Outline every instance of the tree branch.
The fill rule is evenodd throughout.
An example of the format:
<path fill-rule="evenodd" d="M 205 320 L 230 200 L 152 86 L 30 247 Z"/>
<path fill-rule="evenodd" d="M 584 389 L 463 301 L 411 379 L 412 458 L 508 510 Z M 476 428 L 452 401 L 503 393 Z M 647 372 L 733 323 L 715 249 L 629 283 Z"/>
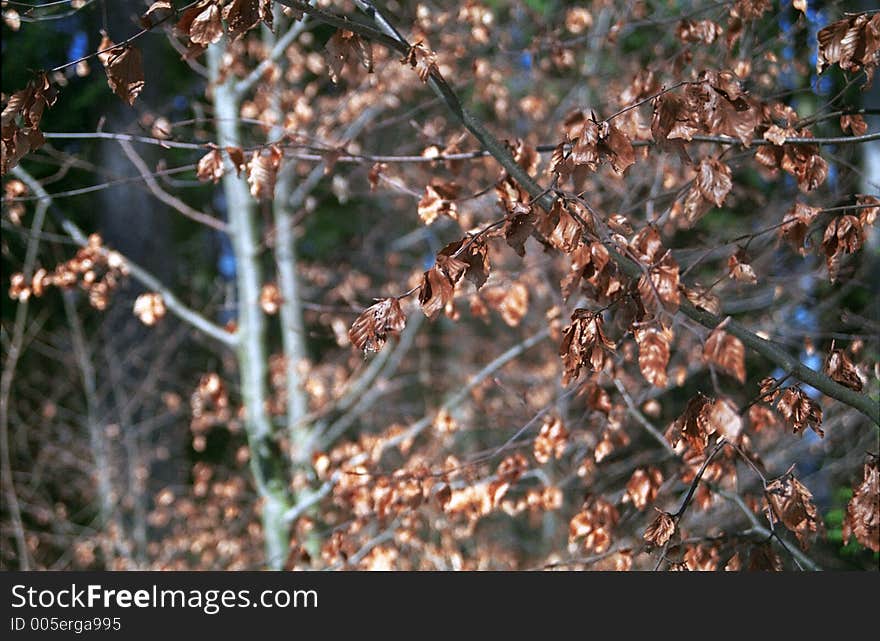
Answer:
<path fill-rule="evenodd" d="M 793 374 L 801 380 L 830 396 L 860 411 L 880 426 L 880 407 L 877 402 L 867 396 L 844 387 L 827 376 L 805 366 L 777 346 L 761 338 L 737 323 L 731 322 L 727 328 L 730 333 L 736 336 L 752 349 Z M 548 211 L 552 208 L 555 196 L 542 187 L 517 163 L 508 149 L 483 124 L 480 120 L 465 110 L 459 98 L 437 70 L 433 69 L 428 82 L 441 99 L 466 128 L 502 166 L 514 180 L 524 187 L 529 194 L 543 208 Z M 388 44 L 398 51 L 407 52 L 410 46 L 368 1 L 356 0 L 357 4 L 371 16 L 386 36 L 380 40 L 384 44 L 393 39 L 394 44 Z M 686 300 L 679 306 L 682 313 L 710 329 L 714 329 L 723 320 L 715 315 L 695 307 Z M 361 27 L 293 0 L 279 0 L 331 24 L 344 23 L 346 28 L 356 31 Z M 638 278 L 642 275 L 642 270 L 638 264 L 621 255 L 610 245 L 612 255 L 627 275 Z M 373 29 L 358 32 L 372 38 Z M 880 137 L 879 133 L 868 136 Z M 813 145 L 817 139 L 810 139 Z"/>
<path fill-rule="evenodd" d="M 162 297 L 167 308 L 179 318 L 197 329 L 228 346 L 234 346 L 238 343 L 236 333 L 231 333 L 207 319 L 199 313 L 188 307 L 175 296 L 173 292 L 147 271 L 127 258 L 123 257 L 130 275 L 151 291 L 159 293 Z M 51 197 L 37 180 L 18 165 L 10 171 L 18 178 L 27 184 L 38 196 L 41 202 L 48 202 L 51 206 Z M 75 242 L 84 247 L 88 246 L 88 237 L 70 220 L 60 212 L 53 210 L 53 214 L 58 218 L 63 229 Z M 110 252 L 105 248 L 104 253 Z"/>

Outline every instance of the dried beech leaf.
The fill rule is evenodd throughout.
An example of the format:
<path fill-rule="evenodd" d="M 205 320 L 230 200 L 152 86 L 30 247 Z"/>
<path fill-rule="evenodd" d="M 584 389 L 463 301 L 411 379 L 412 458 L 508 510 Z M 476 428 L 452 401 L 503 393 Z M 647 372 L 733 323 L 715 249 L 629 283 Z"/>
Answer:
<path fill-rule="evenodd" d="M 727 333 L 719 327 L 712 331 L 706 341 L 703 352 L 704 360 L 713 364 L 727 374 L 736 379 L 741 383 L 745 383 L 746 376 L 745 363 L 745 349 L 743 344 L 738 338 Z"/>
<path fill-rule="evenodd" d="M 387 339 L 388 334 L 397 334 L 404 329 L 406 318 L 402 311 L 399 298 L 387 298 L 381 300 L 364 311 L 353 323 L 348 333 L 349 339 L 356 349 L 366 352 L 372 351 L 377 352 L 381 350 Z"/>
<path fill-rule="evenodd" d="M 765 492 L 769 503 L 776 517 L 791 531 L 795 534 L 803 549 L 808 549 L 808 537 L 819 530 L 821 523 L 810 491 L 794 477 L 791 470 L 784 475 L 768 483 Z"/>
<path fill-rule="evenodd" d="M 800 386 L 794 385 L 785 389 L 781 394 L 777 404 L 778 411 L 795 434 L 808 427 L 817 433 L 820 437 L 824 437 L 824 432 L 821 428 L 822 418 L 822 408 L 801 390 Z"/>
<path fill-rule="evenodd" d="M 646 380 L 656 387 L 665 388 L 667 384 L 667 375 L 666 370 L 670 356 L 670 345 L 673 335 L 671 329 L 664 327 L 651 327 L 644 329 L 636 329 L 634 333 L 639 349 L 639 355 L 638 360 L 640 369 Z"/>
<path fill-rule="evenodd" d="M 847 506 L 846 513 L 843 524 L 843 540 L 846 545 L 852 535 L 862 545 L 876 553 L 880 551 L 880 466 L 878 466 L 878 457 L 874 456 L 864 465 L 862 482 L 853 487 L 853 494 Z"/>
<path fill-rule="evenodd" d="M 115 47 L 112 41 L 104 34 L 100 45 L 98 57 L 104 66 L 111 90 L 128 104 L 132 105 L 144 87 L 144 80 L 142 58 L 140 51 L 136 48 L 130 45 Z"/>

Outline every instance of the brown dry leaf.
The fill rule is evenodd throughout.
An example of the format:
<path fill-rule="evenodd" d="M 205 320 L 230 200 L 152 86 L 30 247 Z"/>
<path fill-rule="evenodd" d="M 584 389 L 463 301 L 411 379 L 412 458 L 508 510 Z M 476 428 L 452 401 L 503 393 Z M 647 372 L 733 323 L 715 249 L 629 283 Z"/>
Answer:
<path fill-rule="evenodd" d="M 843 540 L 846 545 L 852 535 L 862 545 L 876 553 L 880 551 L 880 469 L 877 456 L 872 456 L 864 465 L 862 482 L 853 487 L 853 494 L 848 504 L 843 524 Z"/>
<path fill-rule="evenodd" d="M 785 389 L 781 394 L 777 404 L 777 409 L 795 434 L 808 427 L 817 433 L 820 437 L 824 437 L 824 432 L 821 428 L 822 418 L 822 408 L 801 390 L 800 386 L 794 385 Z"/>
<path fill-rule="evenodd" d="M 437 183 L 426 186 L 424 195 L 418 203 L 418 213 L 425 225 L 430 225 L 441 214 L 446 215 L 454 220 L 458 219 L 457 204 L 453 201 L 458 195 L 458 188 L 454 183 L 442 184 Z"/>
<path fill-rule="evenodd" d="M 709 419 L 714 403 L 714 399 L 709 398 L 698 392 L 696 396 L 689 401 L 684 413 L 668 427 L 665 436 L 674 449 L 683 438 L 697 455 L 701 454 L 708 444 L 709 438 L 716 430 L 714 423 Z"/>
<path fill-rule="evenodd" d="M 217 184 L 224 174 L 224 168 L 222 156 L 218 148 L 213 148 L 199 160 L 197 167 L 197 176 L 200 181 L 206 182 L 210 180 Z"/>
<path fill-rule="evenodd" d="M 716 570 L 720 561 L 718 550 L 715 546 L 709 545 L 695 545 L 687 548 L 683 556 L 683 562 L 689 571 L 705 571 L 710 572 Z"/>
<path fill-rule="evenodd" d="M 803 549 L 807 549 L 809 535 L 818 531 L 821 526 L 821 522 L 810 491 L 793 476 L 791 469 L 786 474 L 768 483 L 765 492 L 768 501 L 776 517 L 791 531 L 795 534 Z"/>
<path fill-rule="evenodd" d="M 643 537 L 646 542 L 657 547 L 662 547 L 670 540 L 676 529 L 676 521 L 674 515 L 657 509 L 658 514 L 645 531 Z"/>
<path fill-rule="evenodd" d="M 805 257 L 808 251 L 804 244 L 809 228 L 822 209 L 809 206 L 800 202 L 796 202 L 788 212 L 784 216 L 779 232 L 780 239 L 784 239 L 791 243 L 795 250 Z"/>
<path fill-rule="evenodd" d="M 626 493 L 622 499 L 623 502 L 632 502 L 638 511 L 643 511 L 649 504 L 653 503 L 663 482 L 663 476 L 660 470 L 654 466 L 647 468 L 640 468 L 635 471 L 629 480 L 626 486 Z"/>
<path fill-rule="evenodd" d="M 487 305 L 499 312 L 507 326 L 517 327 L 528 310 L 529 296 L 528 288 L 520 282 L 515 282 L 507 286 L 501 286 L 489 287 L 482 292 Z"/>
<path fill-rule="evenodd" d="M 655 262 L 663 255 L 664 251 L 660 235 L 656 228 L 649 226 L 639 231 L 629 244 L 631 250 L 641 262 L 647 265 L 651 265 Z"/>
<path fill-rule="evenodd" d="M 141 295 L 136 299 L 133 310 L 135 315 L 147 326 L 153 326 L 166 315 L 166 308 L 163 297 L 158 293 L 147 293 Z"/>
<path fill-rule="evenodd" d="M 656 327 L 652 327 L 635 329 L 634 334 L 639 350 L 639 355 L 638 359 L 640 370 L 646 380 L 656 387 L 665 388 L 667 384 L 667 375 L 666 370 L 670 356 L 670 346 L 673 336 L 672 329 L 665 327 Z"/>
<path fill-rule="evenodd" d="M 563 252 L 570 253 L 577 247 L 580 242 L 582 234 L 582 229 L 580 224 L 571 213 L 568 207 L 558 199 L 554 204 L 551 214 L 553 218 L 558 214 L 558 222 L 550 235 L 549 240 L 552 245 Z"/>
<path fill-rule="evenodd" d="M 221 20 L 221 13 L 219 7 L 215 4 L 209 4 L 200 10 L 198 14 L 194 16 L 189 25 L 188 34 L 191 40 L 194 44 L 206 46 L 218 42 L 223 33 L 223 26 Z"/>
<path fill-rule="evenodd" d="M 353 323 L 348 333 L 349 339 L 357 350 L 379 352 L 385 343 L 389 334 L 397 334 L 404 329 L 406 320 L 398 298 L 386 298 L 379 301 L 365 310 Z"/>
<path fill-rule="evenodd" d="M 273 145 L 266 149 L 255 149 L 247 167 L 248 175 L 247 179 L 250 186 L 250 193 L 256 200 L 272 199 L 274 195 L 276 178 L 283 156 L 281 149 Z"/>
<path fill-rule="evenodd" d="M 142 58 L 140 51 L 131 45 L 116 47 L 105 33 L 98 50 L 102 52 L 97 55 L 105 68 L 108 80 L 108 84 L 113 92 L 131 106 L 144 88 L 144 80 Z"/>
<path fill-rule="evenodd" d="M 273 315 L 278 312 L 283 302 L 283 298 L 279 288 L 276 283 L 267 283 L 262 286 L 260 296 L 260 305 L 263 311 L 269 315 Z"/>
<path fill-rule="evenodd" d="M 862 207 L 859 215 L 859 219 L 863 229 L 869 226 L 873 226 L 880 211 L 880 198 L 871 195 L 859 194 L 856 198 L 857 205 Z"/>
<path fill-rule="evenodd" d="M 432 73 L 440 73 L 436 63 L 436 54 L 427 47 L 422 41 L 417 41 L 410 49 L 406 56 L 401 59 L 401 63 L 408 64 L 417 71 L 418 75 L 422 82 L 426 82 Z"/>
<path fill-rule="evenodd" d="M 858 392 L 862 391 L 864 384 L 855 365 L 849 359 L 844 351 L 839 349 L 834 349 L 829 355 L 825 369 L 825 373 L 829 375 L 832 379 L 845 386 Z"/>
<path fill-rule="evenodd" d="M 662 308 L 674 313 L 678 308 L 680 302 L 679 285 L 679 266 L 672 256 L 671 252 L 667 252 L 657 264 L 650 268 L 647 274 L 643 274 L 638 282 L 638 292 L 645 310 L 655 314 Z"/>
<path fill-rule="evenodd" d="M 339 29 L 331 37 L 326 44 L 327 60 L 331 81 L 335 84 L 339 83 L 345 65 L 355 58 L 364 66 L 368 73 L 373 73 L 373 55 L 371 43 L 361 38 L 357 33 L 344 29 Z"/>
<path fill-rule="evenodd" d="M 144 14 L 140 17 L 139 22 L 144 29 L 151 29 L 169 18 L 174 14 L 174 10 L 171 4 L 168 0 L 160 0 L 152 3 Z"/>
<path fill-rule="evenodd" d="M 841 255 L 858 251 L 864 242 L 864 234 L 860 220 L 855 215 L 845 215 L 833 218 L 826 228 L 821 245 L 822 250 L 825 255 L 831 282 L 835 282 L 839 269 L 839 262 Z"/>
<path fill-rule="evenodd" d="M 455 287 L 468 268 L 468 263 L 461 259 L 445 252 L 450 249 L 449 245 L 437 255 L 435 265 L 429 270 L 424 273 L 419 292 L 419 301 L 424 314 L 431 320 L 452 301 Z"/>
<path fill-rule="evenodd" d="M 251 29 L 257 25 L 264 16 L 263 7 L 263 0 L 233 0 L 223 8 L 223 18 L 227 24 L 227 31 L 231 41 L 235 41 Z M 268 13 L 271 17 L 271 6 Z"/>
<path fill-rule="evenodd" d="M 745 361 L 745 349 L 743 343 L 736 337 L 727 333 L 719 326 L 712 331 L 706 341 L 703 352 L 704 361 L 714 364 L 725 373 L 736 379 L 741 383 L 745 383 L 746 376 Z"/>
<path fill-rule="evenodd" d="M 856 72 L 864 70 L 866 77 L 866 86 L 870 86 L 880 53 L 880 14 L 862 13 L 846 17 L 820 30 L 817 35 L 818 42 L 817 73 L 821 74 L 828 66 L 837 63 L 841 69 Z"/>
<path fill-rule="evenodd" d="M 749 560 L 748 571 L 752 572 L 757 571 L 771 571 L 778 572 L 783 570 L 782 560 L 770 543 L 755 544 L 751 550 Z"/>
<path fill-rule="evenodd" d="M 438 254 L 448 257 L 454 257 L 458 261 L 462 261 L 467 265 L 464 277 L 474 284 L 475 288 L 479 290 L 485 283 L 489 276 L 490 268 L 488 257 L 488 245 L 480 238 L 466 238 L 446 245 Z"/>
<path fill-rule="evenodd" d="M 752 285 L 757 284 L 757 277 L 750 263 L 750 259 L 746 254 L 744 248 L 738 248 L 737 252 L 730 256 L 728 260 L 728 264 L 729 276 L 734 280 Z"/>
<path fill-rule="evenodd" d="M 622 175 L 629 166 L 633 165 L 635 161 L 635 152 L 629 137 L 618 128 L 607 121 L 603 121 L 599 126 L 599 139 L 597 147 L 604 157 L 608 158 L 615 172 Z"/>
<path fill-rule="evenodd" d="M 225 149 L 236 170 L 237 176 L 240 176 L 241 172 L 247 169 L 247 164 L 243 149 L 239 147 L 226 146 Z"/>
<path fill-rule="evenodd" d="M 610 354 L 614 353 L 614 344 L 604 335 L 602 315 L 580 308 L 575 310 L 571 317 L 571 323 L 564 331 L 559 353 L 562 357 L 565 370 L 563 377 L 563 386 L 578 378 L 582 367 L 587 366 L 593 371 L 601 371 L 605 366 Z"/>
<path fill-rule="evenodd" d="M 562 457 L 568 442 L 568 433 L 559 417 L 548 417 L 544 422 L 539 433 L 534 442 L 533 449 L 533 453 L 536 460 L 541 464 L 545 464 L 552 458 L 558 459 Z"/>
<path fill-rule="evenodd" d="M 732 187 L 731 170 L 727 165 L 715 159 L 705 159 L 701 161 L 695 181 L 704 199 L 713 203 L 720 208 Z"/>
<path fill-rule="evenodd" d="M 742 420 L 736 407 L 729 399 L 719 398 L 705 407 L 704 412 L 705 419 L 711 427 L 712 431 L 727 438 L 730 442 L 735 442 L 739 436 L 743 426 Z"/>
<path fill-rule="evenodd" d="M 868 126 L 864 119 L 861 115 L 856 114 L 854 115 L 847 115 L 841 116 L 840 123 L 841 129 L 845 132 L 849 132 L 854 136 L 862 136 L 867 132 Z"/>

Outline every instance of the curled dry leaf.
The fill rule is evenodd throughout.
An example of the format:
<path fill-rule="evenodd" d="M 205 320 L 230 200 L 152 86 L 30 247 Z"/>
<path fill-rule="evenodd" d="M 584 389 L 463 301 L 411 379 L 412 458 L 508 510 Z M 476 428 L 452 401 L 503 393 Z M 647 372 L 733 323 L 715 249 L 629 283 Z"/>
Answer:
<path fill-rule="evenodd" d="M 835 349 L 830 353 L 826 364 L 825 371 L 832 379 L 845 386 L 858 392 L 862 391 L 864 384 L 855 365 L 850 361 L 843 350 Z"/>
<path fill-rule="evenodd" d="M 446 215 L 454 220 L 458 220 L 458 213 L 457 206 L 454 200 L 458 195 L 458 187 L 453 183 L 447 184 L 434 184 L 426 186 L 425 193 L 418 203 L 418 213 L 423 222 L 427 225 L 433 223 L 439 215 Z"/>
<path fill-rule="evenodd" d="M 351 343 L 359 350 L 377 352 L 381 350 L 385 343 L 389 334 L 397 334 L 404 329 L 406 320 L 398 298 L 387 298 L 381 300 L 367 309 L 355 320 L 348 333 Z"/>
<path fill-rule="evenodd" d="M 533 453 L 536 460 L 541 464 L 545 464 L 552 458 L 558 459 L 562 457 L 568 442 L 568 433 L 559 417 L 549 417 L 543 424 L 539 433 L 535 440 L 533 448 Z"/>
<path fill-rule="evenodd" d="M 529 299 L 528 287 L 519 282 L 515 282 L 507 286 L 487 287 L 483 292 L 483 296 L 488 306 L 498 311 L 507 325 L 513 327 L 517 326 L 528 311 Z"/>
<path fill-rule="evenodd" d="M 820 437 L 824 437 L 824 432 L 821 428 L 822 418 L 822 409 L 817 403 L 807 396 L 799 386 L 793 385 L 785 389 L 781 394 L 777 404 L 777 409 L 784 419 L 788 426 L 792 428 L 795 434 L 808 427 L 817 433 Z"/>
<path fill-rule="evenodd" d="M 654 466 L 647 468 L 640 468 L 635 471 L 629 480 L 626 486 L 626 493 L 621 500 L 624 502 L 632 502 L 635 507 L 640 511 L 644 510 L 649 504 L 653 503 L 663 482 L 663 476 L 660 470 Z"/>
<path fill-rule="evenodd" d="M 700 164 L 695 181 L 704 199 L 713 203 L 718 207 L 721 207 L 732 187 L 731 169 L 725 164 L 715 159 L 703 159 Z"/>
<path fill-rule="evenodd" d="M 147 326 L 153 326 L 166 315 L 166 308 L 163 297 L 157 293 L 146 293 L 141 295 L 136 299 L 133 310 L 135 315 Z"/>
<path fill-rule="evenodd" d="M 419 77 L 422 82 L 426 82 L 432 73 L 440 73 L 436 63 L 436 54 L 427 47 L 421 40 L 412 45 L 409 51 L 405 57 L 401 59 L 401 63 L 408 64 L 417 71 Z"/>
<path fill-rule="evenodd" d="M 845 132 L 849 132 L 855 136 L 863 136 L 867 131 L 868 126 L 864 119 L 861 115 L 856 114 L 854 115 L 847 115 L 841 116 L 840 123 L 841 129 Z"/>
<path fill-rule="evenodd" d="M 807 549 L 809 535 L 816 533 L 821 525 L 817 510 L 814 504 L 811 492 L 793 476 L 790 469 L 786 474 L 768 483 L 765 492 L 768 502 L 776 517 L 791 531 L 795 534 L 803 549 Z"/>
<path fill-rule="evenodd" d="M 325 46 L 329 71 L 332 83 L 338 84 L 341 78 L 342 72 L 346 64 L 349 64 L 352 59 L 357 59 L 369 73 L 373 73 L 373 59 L 372 44 L 355 33 L 345 29 L 339 29 L 331 37 Z"/>
<path fill-rule="evenodd" d="M 469 263 L 454 255 L 455 251 L 452 244 L 446 246 L 436 257 L 435 265 L 429 270 L 424 273 L 419 292 L 419 301 L 423 311 L 427 317 L 432 319 L 452 301 L 455 287 L 470 266 Z"/>
<path fill-rule="evenodd" d="M 719 326 L 712 331 L 706 341 L 703 351 L 703 358 L 705 362 L 712 363 L 725 373 L 744 384 L 746 378 L 745 359 L 745 349 L 743 343 L 736 337 L 727 333 Z"/>
<path fill-rule="evenodd" d="M 193 44 L 204 46 L 215 43 L 220 39 L 223 33 L 220 8 L 216 2 L 199 2 L 194 6 L 184 11 L 176 26 L 178 32 L 188 37 Z"/>
<path fill-rule="evenodd" d="M 847 253 L 854 253 L 860 249 L 864 241 L 864 235 L 860 219 L 853 215 L 846 215 L 833 218 L 826 228 L 821 245 L 822 250 L 825 255 L 831 282 L 835 282 L 839 269 L 840 256 Z"/>
<path fill-rule="evenodd" d="M 667 375 L 666 370 L 670 356 L 670 343 L 673 337 L 672 329 L 665 327 L 653 327 L 635 329 L 634 334 L 639 350 L 638 360 L 640 369 L 646 380 L 656 387 L 665 388 L 667 384 Z"/>
<path fill-rule="evenodd" d="M 260 296 L 260 305 L 262 309 L 266 314 L 273 315 L 277 313 L 280 308 L 283 301 L 279 287 L 274 283 L 267 283 L 262 286 Z"/>
<path fill-rule="evenodd" d="M 680 302 L 679 285 L 679 265 L 668 251 L 660 261 L 649 269 L 647 274 L 643 274 L 638 282 L 638 291 L 642 304 L 647 312 L 655 314 L 662 308 L 672 313 L 677 310 Z"/>
<path fill-rule="evenodd" d="M 277 146 L 273 145 L 268 148 L 255 150 L 247 167 L 248 173 L 248 180 L 251 195 L 257 200 L 274 198 L 275 184 L 277 175 L 283 156 L 283 152 Z"/>
<path fill-rule="evenodd" d="M 104 66 L 107 75 L 108 83 L 112 91 L 128 104 L 132 105 L 144 87 L 144 80 L 142 58 L 140 51 L 131 45 L 125 45 L 116 47 L 105 33 L 99 46 L 98 58 Z"/>
<path fill-rule="evenodd" d="M 752 285 L 757 284 L 757 277 L 750 263 L 750 259 L 746 254 L 744 248 L 738 248 L 737 252 L 729 257 L 728 264 L 729 276 L 734 280 Z"/>
<path fill-rule="evenodd" d="M 872 456 L 864 465 L 862 482 L 853 487 L 853 494 L 847 506 L 846 513 L 843 524 L 843 539 L 846 544 L 852 535 L 862 545 L 876 553 L 880 551 L 880 468 L 877 456 Z"/>
<path fill-rule="evenodd" d="M 169 18 L 174 14 L 174 10 L 171 4 L 168 0 L 160 0 L 152 3 L 144 14 L 140 18 L 139 22 L 144 29 L 151 29 L 160 24 Z"/>
<path fill-rule="evenodd" d="M 645 531 L 643 537 L 646 542 L 657 547 L 662 547 L 670 540 L 676 529 L 676 521 L 674 515 L 657 509 L 658 514 Z"/>
<path fill-rule="evenodd" d="M 217 184 L 224 174 L 224 166 L 221 152 L 217 148 L 213 148 L 199 160 L 197 167 L 197 176 L 200 181 L 206 182 L 210 180 Z"/>
<path fill-rule="evenodd" d="M 563 384 L 567 385 L 570 381 L 577 379 L 583 366 L 587 366 L 593 371 L 600 371 L 604 368 L 609 355 L 614 353 L 615 345 L 605 335 L 603 329 L 604 322 L 600 314 L 592 312 L 586 309 L 579 308 L 574 311 L 571 318 L 571 323 L 564 331 L 559 353 L 562 357 L 565 370 L 563 377 Z"/>
<path fill-rule="evenodd" d="M 695 454 L 701 454 L 708 444 L 709 438 L 716 430 L 716 426 L 711 419 L 714 403 L 714 399 L 709 398 L 698 392 L 696 396 L 690 400 L 683 414 L 670 425 L 665 434 L 667 440 L 674 449 L 682 439 L 691 447 Z"/>
<path fill-rule="evenodd" d="M 796 202 L 788 211 L 784 217 L 779 232 L 779 238 L 787 240 L 799 254 L 806 256 L 808 250 L 804 245 L 809 229 L 809 227 L 821 211 L 821 209 L 809 206 L 800 202 Z"/>

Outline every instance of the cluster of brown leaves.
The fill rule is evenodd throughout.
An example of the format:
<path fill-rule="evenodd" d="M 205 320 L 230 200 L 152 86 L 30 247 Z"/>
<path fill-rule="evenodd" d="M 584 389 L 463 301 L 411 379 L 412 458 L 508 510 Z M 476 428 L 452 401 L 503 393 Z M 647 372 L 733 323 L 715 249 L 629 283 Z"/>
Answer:
<path fill-rule="evenodd" d="M 702 454 L 708 445 L 710 437 L 715 433 L 730 440 L 735 440 L 740 434 L 742 427 L 742 421 L 736 409 L 729 400 L 722 398 L 715 399 L 699 393 L 690 400 L 683 414 L 669 425 L 665 435 L 671 446 L 676 447 L 683 440 L 690 448 L 693 455 L 697 456 Z"/>
<path fill-rule="evenodd" d="M 861 374 L 858 369 L 847 356 L 843 350 L 837 349 L 832 349 L 826 362 L 825 369 L 825 373 L 838 383 L 857 392 L 861 392 L 864 386 Z"/>
<path fill-rule="evenodd" d="M 853 535 L 859 543 L 875 552 L 880 551 L 880 468 L 877 456 L 871 456 L 864 466 L 862 482 L 854 486 L 852 497 L 848 504 L 843 524 L 843 535 L 844 543 L 848 542 Z"/>
<path fill-rule="evenodd" d="M 219 375 L 215 371 L 202 376 L 190 399 L 191 417 L 190 428 L 193 435 L 193 448 L 197 451 L 203 451 L 207 443 L 207 432 L 216 425 L 225 425 L 232 429 L 236 426 L 230 422 L 232 415 L 227 389 Z"/>
<path fill-rule="evenodd" d="M 698 166 L 696 175 L 685 199 L 683 209 L 684 214 L 687 225 L 692 225 L 702 217 L 712 206 L 721 207 L 732 188 L 732 175 L 729 166 L 717 159 L 703 159 Z"/>
<path fill-rule="evenodd" d="M 424 273 L 419 288 L 419 302 L 425 315 L 432 319 L 452 302 L 456 286 L 463 276 L 473 283 L 478 289 L 485 283 L 489 272 L 488 249 L 485 243 L 478 238 L 470 238 L 450 243 L 438 252 L 434 266 Z"/>
<path fill-rule="evenodd" d="M 658 514 L 646 530 L 643 536 L 644 540 L 654 546 L 661 547 L 668 543 L 676 530 L 677 524 L 675 516 L 669 513 L 657 509 Z"/>
<path fill-rule="evenodd" d="M 765 489 L 765 493 L 770 507 L 776 518 L 795 534 L 803 549 L 807 549 L 810 535 L 815 534 L 822 526 L 817 510 L 812 501 L 813 497 L 810 491 L 794 477 L 791 468 L 786 474 L 768 483 Z"/>
<path fill-rule="evenodd" d="M 153 292 L 149 292 L 141 295 L 136 299 L 133 309 L 134 314 L 147 326 L 153 326 L 163 318 L 166 313 L 166 308 L 164 300 L 161 294 Z"/>
<path fill-rule="evenodd" d="M 702 72 L 698 80 L 688 84 L 683 97 L 670 92 L 655 97 L 651 128 L 654 141 L 660 145 L 683 149 L 680 140 L 690 141 L 695 134 L 723 135 L 739 139 L 745 145 L 750 145 L 760 120 L 760 112 L 756 103 L 742 88 L 741 84 L 733 72 L 707 70 Z"/>
<path fill-rule="evenodd" d="M 865 87 L 870 86 L 875 70 L 880 63 L 880 14 L 861 13 L 851 15 L 824 28 L 818 32 L 817 37 L 819 46 L 817 60 L 817 73 L 821 73 L 829 66 L 836 63 L 842 70 L 856 72 L 864 70 L 866 76 Z"/>
<path fill-rule="evenodd" d="M 232 0 L 226 3 L 221 10 L 219 0 L 201 0 L 184 11 L 176 25 L 177 32 L 188 38 L 192 45 L 189 55 L 193 56 L 201 53 L 207 45 L 217 42 L 223 34 L 223 24 L 221 19 L 226 22 L 226 30 L 233 42 L 262 22 L 271 29 L 273 22 L 273 2 L 269 0 Z"/>
<path fill-rule="evenodd" d="M 533 453 L 536 460 L 541 464 L 545 464 L 552 458 L 558 459 L 562 457 L 568 442 L 568 432 L 565 428 L 561 420 L 557 417 L 553 417 L 548 419 L 544 422 L 538 435 L 534 442 L 533 449 Z"/>
<path fill-rule="evenodd" d="M 19 301 L 27 300 L 31 295 L 39 297 L 51 286 L 69 289 L 79 284 L 88 294 L 89 303 L 98 310 L 106 309 L 110 295 L 122 278 L 128 274 L 128 267 L 120 254 L 103 247 L 101 238 L 97 233 L 89 236 L 87 246 L 79 249 L 73 258 L 56 266 L 52 273 L 41 267 L 33 275 L 30 282 L 26 282 L 23 273 L 13 274 L 10 280 L 9 297 Z"/>
<path fill-rule="evenodd" d="M 756 161 L 762 165 L 772 170 L 781 169 L 793 176 L 797 180 L 799 188 L 805 192 L 814 190 L 825 182 L 828 172 L 828 164 L 819 154 L 819 146 L 814 144 L 793 144 L 784 142 L 790 137 L 813 138 L 813 134 L 807 129 L 796 129 L 789 127 L 782 128 L 774 124 L 764 132 L 764 138 L 771 141 L 773 145 L 764 145 L 755 154 Z"/>
<path fill-rule="evenodd" d="M 45 73 L 41 73 L 29 83 L 26 88 L 13 94 L 3 108 L 2 115 L 2 159 L 0 163 L 0 175 L 5 174 L 16 165 L 28 153 L 41 147 L 45 140 L 39 128 L 41 118 L 45 109 L 55 104 L 59 93 L 52 84 Z"/>
<path fill-rule="evenodd" d="M 582 545 L 585 550 L 598 554 L 607 551 L 613 541 L 612 534 L 614 528 L 620 520 L 619 512 L 613 504 L 602 498 L 591 496 L 584 503 L 580 511 L 571 518 L 569 525 L 569 539 L 570 545 L 583 538 Z"/>

